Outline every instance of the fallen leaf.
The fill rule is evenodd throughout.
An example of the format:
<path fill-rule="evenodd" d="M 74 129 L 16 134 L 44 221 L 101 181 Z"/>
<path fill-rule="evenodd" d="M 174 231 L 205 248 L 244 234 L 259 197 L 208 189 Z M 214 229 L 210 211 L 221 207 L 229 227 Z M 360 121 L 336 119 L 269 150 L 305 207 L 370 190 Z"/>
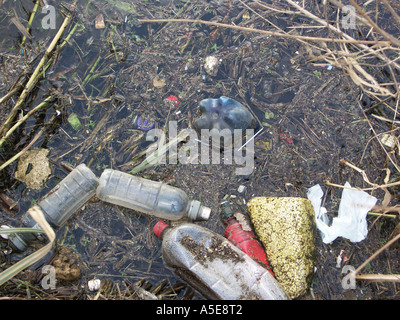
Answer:
<path fill-rule="evenodd" d="M 166 83 L 164 79 L 160 79 L 158 75 L 153 78 L 153 83 L 154 87 L 159 88 L 165 87 Z"/>

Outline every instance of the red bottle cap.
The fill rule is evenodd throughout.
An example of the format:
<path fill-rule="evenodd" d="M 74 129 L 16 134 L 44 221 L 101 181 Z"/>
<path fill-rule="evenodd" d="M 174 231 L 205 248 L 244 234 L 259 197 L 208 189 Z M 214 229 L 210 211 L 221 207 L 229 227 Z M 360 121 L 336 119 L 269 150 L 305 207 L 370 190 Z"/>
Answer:
<path fill-rule="evenodd" d="M 160 239 L 161 239 L 161 235 L 164 229 L 168 227 L 169 227 L 169 225 L 162 221 L 158 221 L 154 226 L 153 229 L 153 233 Z"/>

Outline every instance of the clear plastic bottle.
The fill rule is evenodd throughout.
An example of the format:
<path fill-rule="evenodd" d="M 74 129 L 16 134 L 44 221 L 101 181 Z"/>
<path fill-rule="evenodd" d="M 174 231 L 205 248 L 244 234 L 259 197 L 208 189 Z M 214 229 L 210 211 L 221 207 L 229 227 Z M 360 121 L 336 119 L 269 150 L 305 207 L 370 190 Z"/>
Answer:
<path fill-rule="evenodd" d="M 286 300 L 288 297 L 275 278 L 264 268 L 253 260 L 249 256 L 220 235 L 200 226 L 189 223 L 181 224 L 175 227 L 170 227 L 160 220 L 154 227 L 153 231 L 162 241 L 162 253 L 165 264 L 172 268 L 177 275 L 190 284 L 206 298 L 214 300 Z"/>
<path fill-rule="evenodd" d="M 187 218 L 192 221 L 201 221 L 208 220 L 210 213 L 210 209 L 203 206 L 198 200 L 190 200 L 184 191 L 175 187 L 163 183 L 145 179 L 115 170 L 110 169 L 106 169 L 102 174 L 99 180 L 99 185 L 96 192 L 99 199 L 108 202 L 125 207 L 168 220 L 179 220 L 183 218 Z"/>
<path fill-rule="evenodd" d="M 95 193 L 98 183 L 98 179 L 94 173 L 84 164 L 80 164 L 72 171 L 55 187 L 40 200 L 37 204 L 42 210 L 47 221 L 54 229 L 58 228 L 89 200 Z M 13 235 L 10 240 L 15 249 L 23 251 L 27 248 L 29 242 L 36 238 L 41 239 L 39 234 L 22 233 L 17 235 Z M 25 213 L 21 219 L 22 227 L 41 228 L 32 218 L 29 213 Z"/>

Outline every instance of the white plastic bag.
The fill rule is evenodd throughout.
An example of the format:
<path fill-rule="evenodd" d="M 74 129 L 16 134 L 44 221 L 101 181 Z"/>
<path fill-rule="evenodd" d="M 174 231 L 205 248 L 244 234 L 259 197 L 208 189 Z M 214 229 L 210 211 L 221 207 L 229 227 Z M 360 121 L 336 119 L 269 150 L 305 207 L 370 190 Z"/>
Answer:
<path fill-rule="evenodd" d="M 326 209 L 321 206 L 321 199 L 323 195 L 323 192 L 320 185 L 315 185 L 308 190 L 307 196 L 314 208 L 317 228 L 321 233 L 322 239 L 324 243 L 330 243 L 338 237 L 343 237 L 348 239 L 353 242 L 358 242 L 364 240 L 368 233 L 366 217 L 367 213 L 375 204 L 377 200 L 376 198 L 363 191 L 348 189 L 351 188 L 350 184 L 346 182 L 339 207 L 338 216 L 333 218 L 331 225 L 329 227 L 329 220 Z"/>

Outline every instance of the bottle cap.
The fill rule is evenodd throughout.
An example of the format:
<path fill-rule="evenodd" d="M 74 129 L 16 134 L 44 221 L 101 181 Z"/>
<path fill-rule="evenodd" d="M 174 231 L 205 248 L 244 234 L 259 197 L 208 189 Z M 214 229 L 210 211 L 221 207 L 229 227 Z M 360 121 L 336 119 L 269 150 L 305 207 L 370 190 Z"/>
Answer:
<path fill-rule="evenodd" d="M 211 213 L 211 209 L 207 207 L 201 206 L 197 219 L 199 221 L 207 221 L 209 218 Z"/>
<path fill-rule="evenodd" d="M 190 203 L 190 207 L 188 212 L 188 216 L 189 220 L 194 221 L 204 221 L 208 220 L 211 212 L 211 209 L 202 205 L 201 204 L 200 202 L 196 200 L 192 200 Z"/>
<path fill-rule="evenodd" d="M 154 226 L 153 228 L 153 232 L 160 240 L 162 237 L 162 232 L 163 232 L 165 228 L 169 227 L 169 225 L 162 221 L 158 221 Z"/>

